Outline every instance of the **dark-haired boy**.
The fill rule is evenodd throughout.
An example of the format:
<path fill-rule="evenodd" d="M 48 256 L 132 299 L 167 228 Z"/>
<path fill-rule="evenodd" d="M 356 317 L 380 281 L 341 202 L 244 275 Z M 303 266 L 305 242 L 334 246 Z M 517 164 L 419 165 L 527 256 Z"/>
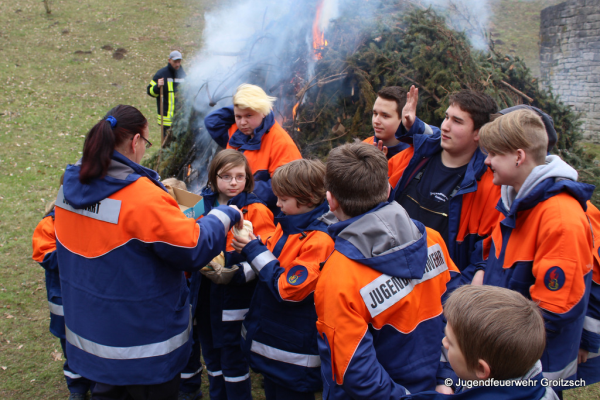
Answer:
<path fill-rule="evenodd" d="M 362 143 L 341 145 L 330 152 L 326 167 L 326 180 L 327 198 L 331 210 L 339 222 L 330 225 L 328 230 L 335 242 L 335 250 L 324 264 L 314 295 L 318 319 L 317 324 L 319 349 L 324 387 L 323 397 L 334 399 L 386 399 L 397 398 L 407 393 L 436 389 L 444 324 L 442 317 L 442 297 L 452 276 L 458 273 L 439 234 L 412 220 L 400 205 L 386 202 L 389 193 L 387 159 L 376 147 Z"/>
<path fill-rule="evenodd" d="M 402 114 L 402 122 L 397 138 L 412 144 L 411 148 L 400 153 L 390 160 L 390 184 L 396 185 L 390 198 L 401 204 L 412 218 L 439 232 L 447 244 L 450 255 L 460 270 L 464 281 L 471 282 L 475 273 L 475 264 L 482 260 L 481 240 L 489 235 L 501 215 L 495 208 L 500 195 L 500 189 L 493 184 L 493 175 L 484 162 L 485 156 L 478 147 L 479 129 L 490 120 L 490 116 L 498 111 L 497 103 L 489 96 L 480 92 L 464 90 L 450 96 L 450 105 L 446 111 L 446 116 L 440 129 L 427 125 L 416 117 L 418 90 L 413 86 L 410 90 Z M 434 134 L 428 134 L 431 127 Z"/>
<path fill-rule="evenodd" d="M 461 385 L 455 395 L 448 396 L 433 392 L 407 396 L 403 400 L 481 399 L 508 400 L 555 400 L 559 398 L 550 387 L 542 384 L 542 366 L 539 360 L 545 349 L 545 332 L 544 321 L 540 311 L 536 304 L 514 291 L 500 287 L 464 285 L 450 295 L 444 306 L 444 314 L 448 322 L 445 329 L 446 335 L 443 341 L 449 361 L 458 377 L 467 384 L 472 383 L 472 387 Z M 475 386 L 478 383 L 491 383 L 492 378 L 497 384 Z"/>
<path fill-rule="evenodd" d="M 364 143 L 377 145 L 381 150 L 385 149 L 385 153 L 388 160 L 403 150 L 411 146 L 399 140 L 395 136 L 397 131 L 401 125 L 401 113 L 406 103 L 407 94 L 406 90 L 398 86 L 383 87 L 378 93 L 372 109 L 372 124 L 374 132 L 374 136 L 368 138 L 363 141 Z"/>

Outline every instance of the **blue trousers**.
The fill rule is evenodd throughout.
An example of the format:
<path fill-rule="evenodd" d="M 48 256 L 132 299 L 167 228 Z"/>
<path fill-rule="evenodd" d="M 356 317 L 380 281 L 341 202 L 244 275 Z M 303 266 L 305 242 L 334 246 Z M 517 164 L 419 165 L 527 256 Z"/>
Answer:
<path fill-rule="evenodd" d="M 211 400 L 252 400 L 251 383 L 248 363 L 242 353 L 240 345 L 226 346 L 219 348 L 214 347 L 211 327 L 209 301 L 199 303 L 196 312 L 196 316 L 198 331 L 202 352 L 206 366 L 209 383 L 209 392 Z"/>
<path fill-rule="evenodd" d="M 315 395 L 311 392 L 300 392 L 294 391 L 284 386 L 278 384 L 263 375 L 264 377 L 264 382 L 265 396 L 266 400 L 315 400 Z"/>
<path fill-rule="evenodd" d="M 193 341 L 192 350 L 187 365 L 181 373 L 180 390 L 181 392 L 190 393 L 196 392 L 201 386 L 202 366 L 200 358 L 201 358 L 201 348 L 199 336 L 198 326 L 195 322 L 193 326 L 192 335 Z M 196 323 L 196 318 L 193 319 Z"/>
<path fill-rule="evenodd" d="M 66 352 L 66 339 L 60 339 L 60 342 L 64 357 L 65 357 L 65 361 L 63 365 L 63 371 L 70 394 L 71 393 L 79 393 L 84 394 L 91 390 L 94 386 L 94 382 L 87 379 L 83 377 L 76 372 L 71 369 L 68 363 L 68 358 Z"/>

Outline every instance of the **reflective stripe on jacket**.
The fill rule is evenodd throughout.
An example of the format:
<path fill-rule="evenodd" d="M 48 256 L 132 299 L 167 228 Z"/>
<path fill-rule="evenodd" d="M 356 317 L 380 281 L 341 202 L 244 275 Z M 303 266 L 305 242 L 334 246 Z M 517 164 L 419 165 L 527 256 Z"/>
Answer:
<path fill-rule="evenodd" d="M 320 264 L 333 252 L 334 242 L 326 232 L 327 226 L 316 218 L 329 211 L 328 203 L 324 202 L 313 210 L 304 214 L 288 216 L 281 214 L 275 219 L 278 224 L 274 234 L 262 245 L 258 240 L 252 241 L 242 250 L 252 267 L 258 274 L 259 279 L 249 312 L 242 326 L 242 348 L 252 368 L 278 384 L 299 392 L 316 392 L 322 387 L 316 325 L 317 317 L 314 304 L 313 294 L 320 275 Z"/>
<path fill-rule="evenodd" d="M 547 345 L 541 360 L 545 377 L 551 379 L 570 379 L 575 377 L 579 345 L 587 309 L 592 275 L 592 236 L 588 220 L 583 209 L 593 190 L 592 186 L 572 181 L 549 178 L 536 185 L 524 198 L 516 199 L 508 211 L 502 199 L 498 203 L 498 209 L 506 216 L 495 228 L 490 239 L 491 247 L 485 270 L 484 284 L 508 288 L 517 291 L 537 303 L 543 311 L 547 335 Z"/>
<path fill-rule="evenodd" d="M 442 297 L 446 295 L 448 282 L 459 274 L 439 234 L 410 219 L 402 207 L 394 202 L 382 204 L 368 213 L 330 226 L 329 231 L 335 238 L 335 250 L 324 266 L 314 294 L 317 314 L 318 341 L 324 385 L 323 398 L 336 399 L 383 399 L 398 398 L 407 393 L 434 389 L 441 357 L 441 342 L 443 335 Z"/>
<path fill-rule="evenodd" d="M 45 270 L 45 276 L 47 296 L 50 313 L 50 324 L 49 329 L 52 334 L 61 339 L 65 339 L 65 327 L 62 296 L 61 292 L 56 245 L 54 222 L 55 212 L 53 210 L 41 220 L 35 228 L 32 241 L 33 247 L 33 254 L 32 258 L 42 266 Z"/>
<path fill-rule="evenodd" d="M 157 98 L 157 123 L 161 125 L 160 104 L 160 89 L 157 85 L 159 79 L 164 78 L 163 101 L 163 122 L 164 126 L 170 127 L 174 119 L 174 115 L 176 103 L 175 95 L 178 91 L 179 85 L 185 82 L 186 73 L 181 66 L 176 72 L 169 64 L 158 71 L 148 85 L 147 90 L 148 95 Z"/>
<path fill-rule="evenodd" d="M 164 383 L 180 373 L 186 364 L 191 350 L 191 321 L 187 286 L 182 270 L 197 270 L 207 264 L 223 248 L 227 231 L 239 218 L 239 213 L 229 207 L 219 207 L 197 223 L 183 214 L 175 201 L 158 182 L 158 175 L 115 152 L 107 176 L 84 184 L 79 183 L 79 165 L 66 167 L 64 186 L 57 197 L 55 226 L 66 327 L 67 350 L 70 365 L 83 376 L 94 381 L 120 386 Z"/>
<path fill-rule="evenodd" d="M 224 346 L 239 345 L 242 323 L 247 315 L 256 285 L 256 275 L 243 256 L 235 251 L 232 245 L 233 232 L 229 231 L 223 248 L 225 255 L 225 267 L 232 267 L 237 265 L 238 269 L 229 284 L 216 284 L 210 281 L 205 284 L 200 285 L 200 279 L 206 279 L 198 272 L 193 273 L 190 284 L 191 296 L 191 303 L 197 307 L 197 299 L 210 296 L 210 317 L 213 340 L 213 346 L 218 349 Z M 254 235 L 267 238 L 272 235 L 275 228 L 271 211 L 252 193 L 242 192 L 227 203 L 231 205 L 236 205 L 244 214 L 244 219 L 252 222 Z M 208 203 L 204 204 L 206 214 L 212 208 L 210 204 L 217 197 L 210 191 L 206 189 L 203 193 Z M 200 294 L 200 290 L 206 290 Z"/>

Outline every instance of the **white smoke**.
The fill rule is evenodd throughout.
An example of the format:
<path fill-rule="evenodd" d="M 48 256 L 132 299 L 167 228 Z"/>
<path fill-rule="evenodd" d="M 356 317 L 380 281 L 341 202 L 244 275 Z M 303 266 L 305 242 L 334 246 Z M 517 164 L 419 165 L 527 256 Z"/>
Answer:
<path fill-rule="evenodd" d="M 205 13 L 205 25 L 202 35 L 203 47 L 191 60 L 184 94 L 186 98 L 184 111 L 188 117 L 193 110 L 197 116 L 194 128 L 199 130 L 196 145 L 198 150 L 192 167 L 199 171 L 205 171 L 217 148 L 203 127 L 203 118 L 212 111 L 231 104 L 232 95 L 241 83 L 251 83 L 259 85 L 270 95 L 278 98 L 274 108 L 275 117 L 280 123 L 287 117 L 284 110 L 289 110 L 298 100 L 295 96 L 298 86 L 302 86 L 313 78 L 316 59 L 313 44 L 313 30 L 315 23 L 326 38 L 332 21 L 349 10 L 360 13 L 361 19 L 368 20 L 379 7 L 385 4 L 380 0 L 367 0 L 360 2 L 353 0 L 232 0 L 215 9 Z M 477 36 L 473 25 L 487 26 L 491 13 L 488 0 L 418 0 L 413 3 L 439 10 L 447 16 L 454 27 L 466 30 L 476 48 L 485 48 L 485 41 L 482 35 Z M 202 173 L 192 190 L 199 191 L 207 179 Z M 319 9 L 319 19 L 315 18 Z M 297 46 L 304 42 L 307 46 Z"/>

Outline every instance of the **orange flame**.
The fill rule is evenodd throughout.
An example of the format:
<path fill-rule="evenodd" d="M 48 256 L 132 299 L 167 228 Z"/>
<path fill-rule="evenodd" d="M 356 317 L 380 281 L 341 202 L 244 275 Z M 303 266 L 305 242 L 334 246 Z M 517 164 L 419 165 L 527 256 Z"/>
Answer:
<path fill-rule="evenodd" d="M 187 176 L 189 177 L 191 173 L 191 164 L 188 165 Z"/>
<path fill-rule="evenodd" d="M 313 55 L 316 60 L 321 60 L 322 56 L 321 52 L 328 44 L 324 37 L 324 33 L 319 28 L 319 23 L 323 4 L 323 0 L 321 0 L 317 6 L 315 18 L 313 22 L 313 30 L 312 28 L 313 36 Z"/>
<path fill-rule="evenodd" d="M 294 106 L 292 112 L 293 110 L 293 119 L 295 119 L 297 111 L 299 104 L 299 102 L 297 102 Z"/>

